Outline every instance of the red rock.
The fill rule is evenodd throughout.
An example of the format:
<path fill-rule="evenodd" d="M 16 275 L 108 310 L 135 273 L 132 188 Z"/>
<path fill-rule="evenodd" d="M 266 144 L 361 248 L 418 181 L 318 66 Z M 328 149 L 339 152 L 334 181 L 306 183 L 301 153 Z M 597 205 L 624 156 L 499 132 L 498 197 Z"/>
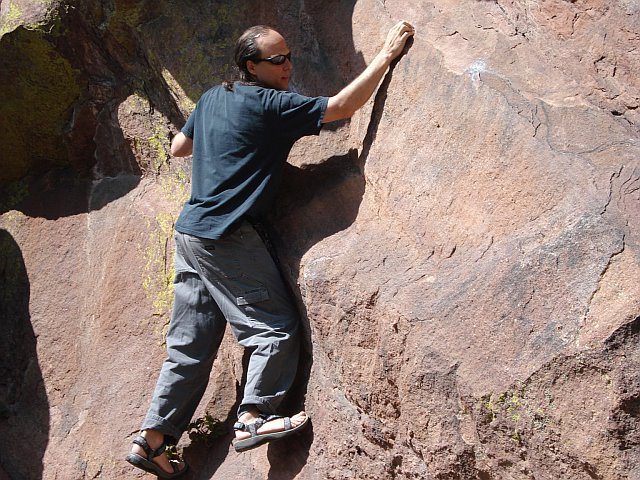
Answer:
<path fill-rule="evenodd" d="M 163 355 L 162 334 L 169 315 L 173 223 L 188 187 L 189 164 L 166 156 L 169 139 L 204 89 L 228 75 L 229 48 L 248 23 L 271 23 L 288 38 L 295 60 L 294 88 L 306 93 L 331 95 L 358 74 L 378 50 L 390 25 L 403 18 L 418 29 L 412 46 L 386 78 L 375 98 L 349 121 L 297 144 L 273 217 L 277 250 L 304 314 L 305 346 L 299 380 L 287 405 L 292 411 L 303 403 L 314 423 L 302 436 L 237 456 L 230 448 L 231 435 L 214 438 L 207 444 L 184 437 L 181 446 L 196 478 L 348 479 L 382 478 L 485 479 L 493 478 L 632 479 L 639 476 L 638 423 L 640 294 L 639 269 L 639 11 L 634 2 L 520 1 L 365 2 L 185 3 L 178 15 L 167 2 L 52 3 L 48 11 L 23 0 L 0 4 L 0 43 L 4 52 L 0 111 L 5 112 L 17 91 L 24 98 L 19 117 L 32 126 L 47 109 L 55 114 L 25 141 L 21 126 L 3 114 L 0 124 L 6 132 L 0 246 L 2 345 L 0 402 L 0 478 L 126 478 L 133 474 L 123 458 L 145 412 Z M 242 374 L 243 353 L 228 334 L 197 417 L 231 420 Z M 53 71 L 27 61 L 35 47 L 50 56 Z M 11 7 L 22 12 L 7 24 Z"/>

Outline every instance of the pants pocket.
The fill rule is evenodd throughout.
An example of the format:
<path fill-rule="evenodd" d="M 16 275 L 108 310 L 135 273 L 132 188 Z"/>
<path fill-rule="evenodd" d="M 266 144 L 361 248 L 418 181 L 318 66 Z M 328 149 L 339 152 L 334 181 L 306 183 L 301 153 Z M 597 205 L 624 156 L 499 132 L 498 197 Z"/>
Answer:
<path fill-rule="evenodd" d="M 208 276 L 212 275 L 229 280 L 235 280 L 241 278 L 243 274 L 237 252 L 230 251 L 230 249 L 225 247 L 224 243 L 221 241 L 205 239 L 196 239 L 191 241 L 193 253 L 203 272 Z"/>
<path fill-rule="evenodd" d="M 239 306 L 244 306 L 253 304 L 268 300 L 270 299 L 268 291 L 265 287 L 261 287 L 239 293 L 236 293 L 236 304 Z"/>

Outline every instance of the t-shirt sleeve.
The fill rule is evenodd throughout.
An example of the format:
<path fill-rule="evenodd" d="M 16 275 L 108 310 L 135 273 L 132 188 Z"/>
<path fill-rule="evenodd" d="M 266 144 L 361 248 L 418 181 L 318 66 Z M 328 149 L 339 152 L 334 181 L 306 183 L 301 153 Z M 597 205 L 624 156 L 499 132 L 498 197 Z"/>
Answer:
<path fill-rule="evenodd" d="M 198 107 L 197 104 L 193 112 L 191 113 L 181 131 L 184 135 L 191 139 L 193 139 L 194 131 L 194 126 L 196 114 Z"/>
<path fill-rule="evenodd" d="M 292 139 L 296 139 L 310 135 L 318 135 L 322 127 L 322 122 L 328 103 L 328 97 L 308 97 L 291 92 L 280 92 L 272 97 L 270 108 L 275 114 L 275 127 L 279 134 Z"/>

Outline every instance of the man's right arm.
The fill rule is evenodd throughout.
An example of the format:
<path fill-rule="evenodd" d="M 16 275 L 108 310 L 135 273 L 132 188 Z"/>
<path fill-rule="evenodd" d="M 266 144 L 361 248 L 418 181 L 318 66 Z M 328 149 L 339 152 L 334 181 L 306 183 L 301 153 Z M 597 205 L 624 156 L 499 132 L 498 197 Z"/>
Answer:
<path fill-rule="evenodd" d="M 173 139 L 171 145 L 171 155 L 178 157 L 183 157 L 188 156 L 192 154 L 193 146 L 193 140 L 185 135 L 183 132 L 179 132 Z"/>
<path fill-rule="evenodd" d="M 326 112 L 323 119 L 323 123 L 349 118 L 366 103 L 373 93 L 393 60 L 400 55 L 405 46 L 407 39 L 415 33 L 413 26 L 406 22 L 398 22 L 389 32 L 385 44 L 381 50 L 367 67 L 356 79 L 334 96 L 329 98 Z"/>

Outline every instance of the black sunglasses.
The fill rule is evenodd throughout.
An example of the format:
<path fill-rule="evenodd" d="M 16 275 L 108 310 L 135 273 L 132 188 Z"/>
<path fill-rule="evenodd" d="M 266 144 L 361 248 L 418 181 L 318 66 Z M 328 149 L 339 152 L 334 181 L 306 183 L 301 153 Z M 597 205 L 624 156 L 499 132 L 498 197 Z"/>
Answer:
<path fill-rule="evenodd" d="M 287 53 L 289 54 L 283 55 L 275 55 L 267 58 L 257 59 L 251 59 L 256 63 L 258 63 L 264 61 L 268 62 L 274 65 L 281 65 L 287 60 L 291 61 L 291 52 Z"/>

